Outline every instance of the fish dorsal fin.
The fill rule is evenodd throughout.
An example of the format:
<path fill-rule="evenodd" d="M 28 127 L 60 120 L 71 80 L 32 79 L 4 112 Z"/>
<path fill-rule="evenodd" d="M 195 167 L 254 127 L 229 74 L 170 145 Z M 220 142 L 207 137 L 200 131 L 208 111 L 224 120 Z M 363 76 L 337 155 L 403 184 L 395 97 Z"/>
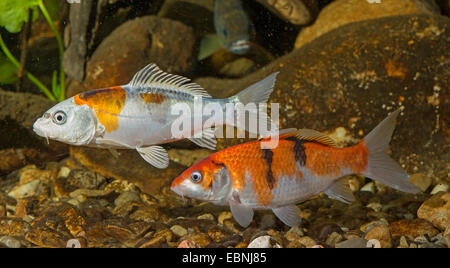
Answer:
<path fill-rule="evenodd" d="M 316 141 L 322 144 L 334 147 L 338 147 L 336 143 L 332 138 L 327 135 L 315 130 L 309 129 L 298 129 L 295 135 L 299 139 L 311 141 Z"/>
<path fill-rule="evenodd" d="M 285 129 L 279 130 L 278 135 L 273 135 L 271 134 L 264 136 L 259 137 L 259 141 L 273 137 L 280 136 L 278 137 L 282 137 L 286 135 L 289 136 L 296 133 L 295 132 L 298 130 L 295 128 L 288 128 L 290 129 Z"/>
<path fill-rule="evenodd" d="M 157 65 L 153 63 L 146 66 L 136 73 L 128 84 L 131 89 L 137 89 L 141 90 L 148 87 L 156 87 L 173 91 L 188 93 L 193 95 L 211 98 L 208 92 L 207 92 L 199 85 L 190 81 L 188 78 L 181 76 L 167 73 L 162 71 Z"/>

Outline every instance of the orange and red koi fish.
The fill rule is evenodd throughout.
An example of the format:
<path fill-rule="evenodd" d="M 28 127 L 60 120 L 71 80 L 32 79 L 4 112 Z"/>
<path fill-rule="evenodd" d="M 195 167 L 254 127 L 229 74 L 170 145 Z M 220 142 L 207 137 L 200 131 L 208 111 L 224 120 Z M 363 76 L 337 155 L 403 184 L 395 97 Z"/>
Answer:
<path fill-rule="evenodd" d="M 188 78 L 163 72 L 154 64 L 149 64 L 137 73 L 127 85 L 94 90 L 78 94 L 55 105 L 33 124 L 33 129 L 38 135 L 73 145 L 82 145 L 106 148 L 136 149 L 147 162 L 158 168 L 164 168 L 168 166 L 169 158 L 165 149 L 158 145 L 186 138 L 204 148 L 215 149 L 216 141 L 213 128 L 203 128 L 205 121 L 209 119 L 201 113 L 197 114 L 186 113 L 182 114 L 174 114 L 172 110 L 174 105 L 185 104 L 192 111 L 199 100 L 205 105 L 214 105 L 226 112 L 226 103 L 266 103 L 273 89 L 277 73 L 272 74 L 242 91 L 236 95 L 225 99 L 214 99 L 202 88 L 198 84 L 190 82 Z M 183 119 L 201 122 L 201 124 L 194 124 L 180 135 L 172 132 L 172 125 L 177 121 L 184 121 Z M 235 121 L 225 122 L 225 124 L 234 125 Z M 267 116 L 259 112 L 259 116 Z"/>
<path fill-rule="evenodd" d="M 280 132 L 278 146 L 273 149 L 263 149 L 260 143 L 271 137 L 230 147 L 215 153 L 195 164 L 184 172 L 172 182 L 171 189 L 179 195 L 212 202 L 219 205 L 229 205 L 234 218 L 240 225 L 245 227 L 250 224 L 253 218 L 253 209 L 271 209 L 278 218 L 287 225 L 296 226 L 300 224 L 301 220 L 297 203 L 304 201 L 322 192 L 340 201 L 348 203 L 355 201 L 352 193 L 341 177 L 352 174 L 361 174 L 403 192 L 416 193 L 421 190 L 408 182 L 409 175 L 387 154 L 388 145 L 395 127 L 395 123 L 400 110 L 396 110 L 385 119 L 360 142 L 353 146 L 345 148 L 337 148 L 333 140 L 317 131 L 305 129 L 298 130 L 292 129 Z"/>

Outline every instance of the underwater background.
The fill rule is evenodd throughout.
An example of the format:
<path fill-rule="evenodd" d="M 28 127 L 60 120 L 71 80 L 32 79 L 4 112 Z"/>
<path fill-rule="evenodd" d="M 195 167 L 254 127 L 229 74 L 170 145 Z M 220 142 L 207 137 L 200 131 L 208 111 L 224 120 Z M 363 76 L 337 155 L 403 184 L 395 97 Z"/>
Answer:
<path fill-rule="evenodd" d="M 449 126 L 450 58 L 450 0 L 154 0 L 72 0 L 1 0 L 0 8 L 0 247 L 250 247 L 358 247 L 445 248 L 450 246 L 450 130 Z M 229 208 L 181 197 L 169 190 L 171 183 L 184 169 L 214 152 L 185 141 L 165 145 L 171 160 L 168 169 L 157 169 L 148 164 L 133 150 L 122 150 L 116 159 L 108 150 L 72 146 L 39 137 L 32 131 L 33 122 L 57 102 L 81 92 L 128 83 L 136 72 L 149 63 L 156 63 L 163 71 L 188 77 L 200 85 L 215 98 L 229 97 L 274 72 L 280 71 L 269 102 L 280 103 L 280 128 L 310 128 L 326 133 L 341 146 L 355 145 L 390 112 L 402 108 L 390 147 L 390 154 L 411 176 L 409 180 L 423 191 L 418 194 L 405 194 L 359 175 L 348 176 L 348 183 L 357 200 L 348 205 L 321 194 L 298 205 L 302 219 L 301 226 L 290 228 L 278 220 L 271 211 L 256 211 L 254 221 L 245 229 L 234 221 Z M 219 139 L 217 150 L 241 143 L 250 139 Z"/>

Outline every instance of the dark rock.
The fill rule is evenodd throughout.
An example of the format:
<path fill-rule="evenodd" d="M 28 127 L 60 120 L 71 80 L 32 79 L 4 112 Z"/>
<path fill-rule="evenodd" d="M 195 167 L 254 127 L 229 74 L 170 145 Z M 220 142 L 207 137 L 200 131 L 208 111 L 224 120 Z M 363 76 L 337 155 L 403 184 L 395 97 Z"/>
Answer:
<path fill-rule="evenodd" d="M 207 33 L 211 33 L 215 32 L 214 25 L 214 20 L 213 16 L 214 8 L 214 0 L 166 0 L 160 10 L 157 16 L 181 22 L 193 28 L 197 36 L 201 36 Z"/>
<path fill-rule="evenodd" d="M 225 80 L 206 78 L 195 80 L 215 97 L 228 97 L 274 72 L 280 71 L 270 102 L 280 104 L 280 128 L 309 128 L 332 133 L 335 128 L 342 127 L 351 141 L 355 142 L 361 139 L 392 111 L 400 107 L 405 108 L 398 121 L 391 145 L 392 157 L 399 161 L 409 173 L 438 171 L 434 167 L 446 167 L 438 164 L 449 149 L 448 127 L 443 119 L 450 117 L 450 110 L 441 108 L 449 105 L 449 73 L 449 64 L 446 60 L 450 56 L 447 47 L 450 37 L 449 29 L 450 19 L 440 16 L 416 15 L 407 15 L 378 19 L 345 25 L 319 38 L 300 49 L 296 50 L 243 79 Z M 219 140 L 218 149 L 242 142 L 242 139 Z M 416 128 L 420 124 L 420 131 Z"/>
<path fill-rule="evenodd" d="M 0 173 L 8 172 L 19 168 L 28 164 L 36 164 L 41 165 L 46 162 L 58 160 L 68 152 L 68 146 L 61 143 L 52 141 L 51 145 L 45 143 L 45 139 L 38 137 L 32 130 L 32 126 L 35 120 L 55 103 L 41 96 L 25 93 L 15 93 L 0 90 Z"/>
<path fill-rule="evenodd" d="M 72 96 L 83 91 L 111 86 L 127 84 L 135 73 L 145 66 L 150 63 L 155 63 L 163 70 L 170 73 L 182 74 L 188 72 L 192 66 L 193 50 L 195 39 L 191 28 L 184 25 L 178 22 L 152 16 L 146 16 L 129 21 L 125 23 L 112 32 L 98 47 L 88 62 L 86 68 L 86 77 L 83 83 L 78 83 L 75 81 L 69 86 L 67 96 Z"/>
<path fill-rule="evenodd" d="M 82 147 L 71 147 L 70 151 L 72 156 L 78 160 L 84 166 L 106 177 L 124 180 L 134 183 L 144 192 L 150 194 L 160 193 L 163 186 L 170 186 L 173 179 L 177 176 L 184 170 L 185 167 L 171 161 L 168 168 L 164 169 L 158 169 L 152 166 L 142 159 L 140 155 L 134 150 L 119 150 L 120 155 L 118 159 L 112 156 L 110 151 L 102 149 L 98 149 Z"/>

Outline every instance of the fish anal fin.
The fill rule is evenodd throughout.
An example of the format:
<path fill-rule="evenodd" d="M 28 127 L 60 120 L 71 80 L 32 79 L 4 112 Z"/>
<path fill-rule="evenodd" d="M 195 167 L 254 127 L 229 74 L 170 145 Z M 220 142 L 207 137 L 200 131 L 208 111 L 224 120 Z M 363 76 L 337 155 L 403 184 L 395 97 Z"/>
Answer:
<path fill-rule="evenodd" d="M 157 168 L 162 169 L 167 168 L 169 164 L 169 157 L 167 152 L 163 147 L 159 146 L 152 146 L 148 147 L 144 147 L 136 148 L 136 149 L 144 160 L 146 161 Z"/>
<path fill-rule="evenodd" d="M 300 139 L 304 140 L 313 141 L 319 142 L 319 143 L 333 147 L 337 147 L 336 143 L 332 138 L 325 134 L 315 130 L 309 129 L 300 129 L 296 132 L 295 136 Z"/>
<path fill-rule="evenodd" d="M 340 179 L 335 182 L 328 188 L 324 191 L 324 193 L 333 198 L 342 202 L 349 204 L 356 200 L 353 194 L 353 193 L 347 184 L 348 179 L 344 177 Z"/>
<path fill-rule="evenodd" d="M 300 211 L 298 207 L 294 205 L 288 205 L 290 206 L 286 206 L 274 208 L 272 210 L 277 217 L 284 223 L 290 227 L 299 226 L 301 222 Z"/>

